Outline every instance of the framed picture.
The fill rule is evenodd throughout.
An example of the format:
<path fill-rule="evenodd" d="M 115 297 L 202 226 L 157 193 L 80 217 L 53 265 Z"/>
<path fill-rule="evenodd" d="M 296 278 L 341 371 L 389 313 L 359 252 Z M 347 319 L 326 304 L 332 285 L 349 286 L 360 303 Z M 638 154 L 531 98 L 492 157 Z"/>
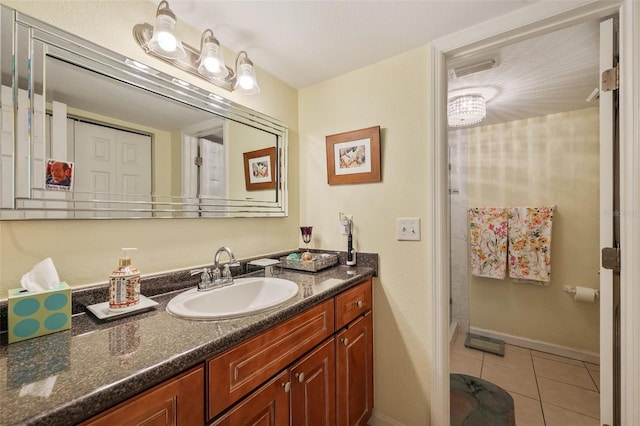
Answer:
<path fill-rule="evenodd" d="M 380 126 L 368 128 L 332 135 L 326 137 L 327 173 L 328 185 L 371 182 L 379 182 L 381 178 L 380 139 Z"/>
<path fill-rule="evenodd" d="M 275 189 L 276 185 L 275 179 L 276 173 L 276 147 L 272 147 L 244 153 L 243 152 L 244 162 L 245 179 L 246 191 L 256 190 Z"/>
<path fill-rule="evenodd" d="M 74 175 L 73 173 L 74 169 L 74 163 L 62 160 L 51 159 L 47 159 L 45 168 L 46 189 L 50 190 L 69 191 L 73 191 Z"/>

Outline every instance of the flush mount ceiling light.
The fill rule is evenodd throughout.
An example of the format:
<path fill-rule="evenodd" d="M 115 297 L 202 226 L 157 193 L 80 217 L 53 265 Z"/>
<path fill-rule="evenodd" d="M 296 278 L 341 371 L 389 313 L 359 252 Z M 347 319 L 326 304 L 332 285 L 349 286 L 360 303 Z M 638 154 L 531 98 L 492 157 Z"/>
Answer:
<path fill-rule="evenodd" d="M 256 94 L 260 92 L 253 64 L 245 51 L 239 52 L 236 58 L 234 70 L 225 65 L 222 50 L 218 41 L 210 29 L 205 30 L 201 37 L 200 51 L 180 41 L 174 33 L 174 28 L 177 21 L 176 16 L 170 9 L 167 1 L 162 0 L 157 9 L 155 26 L 145 23 L 135 25 L 133 29 L 134 38 L 138 44 L 147 54 L 179 68 L 227 90 L 248 94 Z"/>
<path fill-rule="evenodd" d="M 486 116 L 486 104 L 485 99 L 482 95 L 463 95 L 449 100 L 448 107 L 448 123 L 449 127 L 460 127 L 473 125 L 481 122 Z"/>

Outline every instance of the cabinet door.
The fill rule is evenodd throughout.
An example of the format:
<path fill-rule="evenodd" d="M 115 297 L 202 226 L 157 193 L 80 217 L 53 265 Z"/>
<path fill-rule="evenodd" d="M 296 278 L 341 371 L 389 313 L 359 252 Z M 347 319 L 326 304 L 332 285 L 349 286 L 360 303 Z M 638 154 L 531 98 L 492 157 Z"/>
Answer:
<path fill-rule="evenodd" d="M 335 339 L 331 338 L 308 355 L 291 368 L 291 425 L 322 426 L 335 426 Z"/>
<path fill-rule="evenodd" d="M 356 425 L 365 425 L 372 413 L 373 403 L 373 330 L 372 315 L 370 311 L 366 315 L 355 320 L 345 329 L 338 334 L 336 344 L 337 362 L 337 425 L 351 426 Z"/>
<path fill-rule="evenodd" d="M 212 423 L 212 426 L 285 426 L 289 424 L 289 374 L 288 370 L 281 373 L 263 386 L 258 389 L 229 411 Z"/>
<path fill-rule="evenodd" d="M 163 426 L 200 425 L 204 423 L 204 367 L 200 367 L 160 385 L 89 420 L 81 425 L 100 426 L 125 425 Z"/>
<path fill-rule="evenodd" d="M 334 300 L 329 300 L 298 315 L 213 358 L 208 361 L 208 419 L 214 418 L 274 375 L 285 369 L 298 358 L 331 336 L 334 331 Z"/>

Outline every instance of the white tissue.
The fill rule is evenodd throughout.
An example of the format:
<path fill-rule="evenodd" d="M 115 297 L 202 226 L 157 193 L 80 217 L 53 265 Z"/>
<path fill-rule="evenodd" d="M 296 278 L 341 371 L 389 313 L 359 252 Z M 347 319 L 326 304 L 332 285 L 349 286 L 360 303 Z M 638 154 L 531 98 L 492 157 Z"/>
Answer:
<path fill-rule="evenodd" d="M 32 270 L 23 275 L 20 281 L 22 288 L 29 291 L 39 291 L 57 288 L 60 280 L 56 269 L 51 258 L 47 258 L 34 266 Z"/>

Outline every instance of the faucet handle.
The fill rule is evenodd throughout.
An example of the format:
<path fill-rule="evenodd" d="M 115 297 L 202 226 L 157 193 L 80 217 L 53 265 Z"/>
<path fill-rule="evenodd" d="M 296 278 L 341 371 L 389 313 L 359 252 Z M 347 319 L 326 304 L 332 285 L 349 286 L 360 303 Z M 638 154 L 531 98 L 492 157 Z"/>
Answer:
<path fill-rule="evenodd" d="M 211 278 L 214 283 L 220 281 L 221 275 L 219 268 L 216 267 L 212 272 L 211 274 Z"/>
<path fill-rule="evenodd" d="M 198 268 L 200 269 L 195 269 L 190 271 L 190 275 L 193 276 L 197 275 L 198 274 L 208 273 L 210 272 L 209 268 Z"/>
<path fill-rule="evenodd" d="M 230 280 L 232 279 L 232 275 L 229 267 L 231 266 L 228 264 L 225 264 L 223 270 L 222 274 L 222 278 L 226 280 Z M 230 265 L 232 266 L 234 265 Z"/>

